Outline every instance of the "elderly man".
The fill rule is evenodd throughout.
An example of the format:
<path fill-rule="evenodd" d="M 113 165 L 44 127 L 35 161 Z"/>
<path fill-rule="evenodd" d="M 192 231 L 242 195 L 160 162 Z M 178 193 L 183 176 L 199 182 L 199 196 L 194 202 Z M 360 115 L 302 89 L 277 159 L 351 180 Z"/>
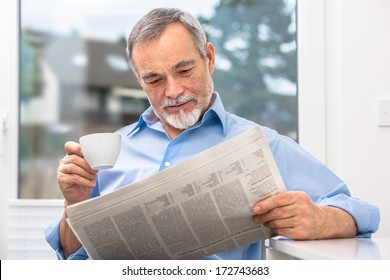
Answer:
<path fill-rule="evenodd" d="M 212 76 L 215 62 L 215 51 L 213 45 L 207 41 L 204 32 L 196 19 L 188 13 L 175 9 L 155 9 L 144 16 L 134 27 L 129 37 L 127 50 L 131 66 L 150 102 L 151 106 L 140 117 L 138 122 L 125 127 L 116 132 L 122 135 L 121 153 L 115 168 L 98 172 L 91 169 L 84 159 L 79 143 L 67 142 L 65 146 L 66 156 L 62 159 L 58 168 L 58 182 L 65 200 L 65 207 L 97 195 L 103 195 L 130 183 L 170 167 L 226 140 L 251 127 L 257 126 L 261 128 L 267 139 L 288 191 L 271 197 L 253 206 L 253 223 L 265 225 L 273 229 L 276 234 L 295 239 L 313 239 L 336 238 L 360 236 L 368 237 L 377 230 L 379 222 L 379 212 L 376 207 L 365 202 L 351 197 L 345 184 L 326 167 L 316 160 L 290 139 L 270 129 L 226 112 L 219 95 L 213 88 Z M 66 213 L 61 220 L 46 230 L 46 237 L 60 259 L 85 259 L 89 257 L 66 223 Z M 207 257 L 211 259 L 260 259 L 262 242 L 259 242 Z"/>

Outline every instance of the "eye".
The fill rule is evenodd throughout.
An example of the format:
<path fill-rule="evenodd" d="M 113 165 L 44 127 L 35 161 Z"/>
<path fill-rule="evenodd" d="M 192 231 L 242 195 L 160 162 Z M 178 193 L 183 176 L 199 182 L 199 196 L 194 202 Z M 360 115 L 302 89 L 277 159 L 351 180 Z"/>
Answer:
<path fill-rule="evenodd" d="M 185 75 L 190 73 L 192 69 L 193 68 L 187 68 L 189 69 L 184 69 L 179 71 L 180 76 L 181 75 Z"/>
<path fill-rule="evenodd" d="M 147 81 L 147 84 L 152 85 L 156 85 L 162 80 L 160 79 L 157 79 L 153 80 Z"/>

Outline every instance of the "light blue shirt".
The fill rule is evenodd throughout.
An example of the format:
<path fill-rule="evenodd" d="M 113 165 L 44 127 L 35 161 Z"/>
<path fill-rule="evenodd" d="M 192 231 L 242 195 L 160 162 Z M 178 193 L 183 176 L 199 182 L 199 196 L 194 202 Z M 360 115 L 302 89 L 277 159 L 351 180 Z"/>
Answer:
<path fill-rule="evenodd" d="M 366 202 L 351 197 L 346 185 L 333 173 L 326 167 L 306 152 L 290 138 L 280 135 L 275 131 L 227 112 L 225 110 L 218 94 L 213 94 L 214 101 L 212 106 L 204 115 L 200 121 L 180 134 L 172 141 L 150 107 L 141 116 L 138 122 L 123 128 L 116 132 L 122 135 L 121 152 L 114 168 L 106 170 L 99 171 L 97 185 L 93 192 L 92 196 L 103 195 L 184 161 L 211 147 L 221 143 L 247 129 L 255 126 L 260 127 L 267 139 L 285 184 L 287 190 L 305 191 L 316 204 L 338 207 L 351 214 L 356 221 L 359 237 L 370 237 L 378 228 L 380 216 L 378 208 Z M 205 259 L 261 259 L 263 242 L 259 242 L 207 257 Z M 59 242 L 59 220 L 45 230 L 46 238 L 48 242 L 57 253 L 58 259 L 64 259 Z M 67 259 L 85 259 L 89 257 L 82 247 Z"/>

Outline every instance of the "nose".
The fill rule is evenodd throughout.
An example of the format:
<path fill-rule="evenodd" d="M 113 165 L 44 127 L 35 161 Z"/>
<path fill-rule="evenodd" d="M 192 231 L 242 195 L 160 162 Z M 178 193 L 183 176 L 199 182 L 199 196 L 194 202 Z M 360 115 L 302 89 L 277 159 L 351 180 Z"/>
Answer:
<path fill-rule="evenodd" d="M 183 94 L 184 90 L 184 88 L 180 80 L 173 77 L 169 77 L 167 80 L 165 92 L 165 94 L 167 97 L 174 98 L 174 99 Z"/>

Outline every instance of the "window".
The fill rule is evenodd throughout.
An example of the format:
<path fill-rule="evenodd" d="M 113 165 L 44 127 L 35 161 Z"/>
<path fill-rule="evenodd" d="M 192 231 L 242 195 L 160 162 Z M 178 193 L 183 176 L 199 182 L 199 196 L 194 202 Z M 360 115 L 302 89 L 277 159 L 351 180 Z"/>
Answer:
<path fill-rule="evenodd" d="M 138 120 L 138 116 L 149 106 L 148 102 L 126 62 L 125 43 L 132 26 L 141 16 L 154 7 L 161 6 L 161 1 L 135 1 L 113 0 L 108 1 L 44 0 L 21 0 L 20 93 L 19 174 L 19 198 L 62 198 L 55 178 L 58 162 L 64 155 L 63 144 L 69 140 L 78 141 L 79 136 L 93 132 L 114 131 L 118 128 Z M 275 129 L 297 141 L 297 61 L 295 0 L 232 1 L 220 0 L 185 1 L 164 1 L 164 6 L 177 7 L 190 12 L 199 18 L 211 42 L 215 45 L 217 54 L 214 87 L 220 94 L 228 111 Z"/>

